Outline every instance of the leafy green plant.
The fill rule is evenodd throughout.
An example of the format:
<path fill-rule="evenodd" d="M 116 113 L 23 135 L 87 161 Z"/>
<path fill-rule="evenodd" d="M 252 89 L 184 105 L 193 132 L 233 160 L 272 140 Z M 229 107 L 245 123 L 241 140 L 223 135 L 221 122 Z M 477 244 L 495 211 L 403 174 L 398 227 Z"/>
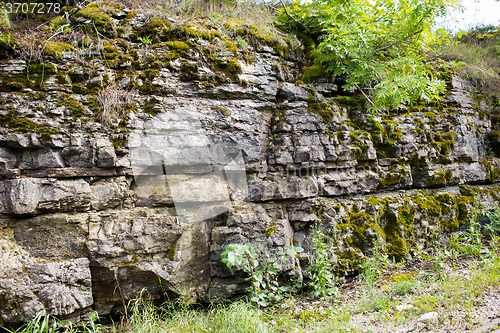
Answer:
<path fill-rule="evenodd" d="M 149 35 L 145 37 L 139 37 L 139 41 L 140 40 L 142 44 L 146 45 L 150 45 L 152 42 L 151 35 Z"/>
<path fill-rule="evenodd" d="M 483 215 L 482 211 L 476 208 L 473 212 L 470 222 L 470 225 L 468 230 L 460 232 L 456 235 L 451 237 L 449 242 L 451 248 L 457 250 L 462 253 L 466 254 L 479 255 L 483 247 L 481 228 L 481 226 L 478 220 L 479 216 Z"/>
<path fill-rule="evenodd" d="M 331 259 L 334 254 L 332 244 L 332 240 L 317 229 L 313 229 L 313 249 L 314 259 L 312 264 L 309 269 L 311 273 L 311 280 L 312 294 L 323 298 L 338 295 L 338 289 L 335 285 L 336 280 L 335 276 L 332 272 L 332 266 Z"/>
<path fill-rule="evenodd" d="M 360 305 L 363 310 L 372 311 L 379 311 L 390 308 L 392 304 L 391 298 L 384 293 L 378 290 L 371 288 L 363 290 L 364 296 L 362 300 Z"/>
<path fill-rule="evenodd" d="M 486 212 L 485 215 L 490 220 L 490 224 L 489 224 L 485 227 L 487 232 L 490 236 L 496 236 L 500 235 L 500 207 L 498 207 L 492 212 Z"/>
<path fill-rule="evenodd" d="M 243 49 L 247 49 L 248 48 L 248 44 L 246 40 L 239 36 L 238 36 L 236 41 L 237 41 L 238 46 Z"/>
<path fill-rule="evenodd" d="M 362 264 L 358 265 L 361 270 L 361 274 L 363 278 L 368 285 L 372 285 L 376 281 L 378 277 L 389 264 L 389 260 L 387 254 L 382 251 L 382 247 L 381 245 L 382 241 L 379 236 L 374 242 L 374 245 L 372 249 L 373 256 L 368 257 Z"/>
<path fill-rule="evenodd" d="M 272 134 L 274 135 L 269 136 L 269 140 L 270 140 L 269 146 L 272 146 L 274 142 L 274 141 L 278 135 L 277 133 Z"/>
<path fill-rule="evenodd" d="M 447 9 L 452 5 L 452 1 L 444 0 L 421 1 L 417 0 L 396 1 L 390 0 L 367 0 L 351 1 L 328 0 L 324 1 L 314 0 L 309 2 L 295 1 L 292 6 L 284 7 L 278 20 L 279 25 L 297 32 L 309 48 L 308 58 L 313 60 L 313 65 L 305 72 L 311 77 L 318 77 L 325 71 L 337 76 L 346 77 L 345 90 L 359 90 L 371 104 L 369 110 L 375 112 L 386 110 L 402 104 L 412 105 L 423 102 L 427 103 L 438 102 L 446 87 L 445 83 L 433 68 L 446 65 L 443 61 L 433 60 L 430 56 L 435 45 L 451 38 L 442 31 L 434 33 L 432 28 L 436 18 L 445 14 Z"/>
<path fill-rule="evenodd" d="M 249 300 L 253 303 L 259 306 L 264 307 L 274 304 L 283 299 L 285 293 L 298 291 L 295 286 L 280 286 L 277 281 L 278 271 L 282 268 L 282 264 L 292 258 L 298 253 L 303 251 L 302 247 L 291 246 L 285 247 L 285 251 L 276 253 L 279 257 L 272 257 L 259 263 L 258 257 L 253 247 L 249 242 L 245 244 L 229 244 L 221 256 L 221 261 L 230 269 L 234 266 L 249 274 L 248 281 L 250 281 L 250 285 L 247 289 L 250 293 Z"/>

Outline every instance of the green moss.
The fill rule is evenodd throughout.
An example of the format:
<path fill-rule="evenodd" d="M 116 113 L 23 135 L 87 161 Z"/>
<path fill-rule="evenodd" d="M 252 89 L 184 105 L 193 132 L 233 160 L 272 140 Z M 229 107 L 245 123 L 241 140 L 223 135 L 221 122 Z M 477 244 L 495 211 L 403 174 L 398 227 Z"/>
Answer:
<path fill-rule="evenodd" d="M 125 135 L 121 134 L 116 134 L 111 137 L 112 146 L 115 147 L 125 148 Z"/>
<path fill-rule="evenodd" d="M 167 45 L 170 50 L 174 50 L 180 52 L 187 52 L 190 48 L 190 47 L 186 42 L 178 41 L 168 41 L 162 44 L 163 45 Z"/>
<path fill-rule="evenodd" d="M 266 237 L 269 238 L 277 229 L 277 227 L 276 226 L 272 226 L 268 228 L 267 228 L 265 232 Z"/>
<path fill-rule="evenodd" d="M 304 67 L 303 72 L 303 73 L 300 78 L 301 81 L 308 83 L 310 83 L 321 77 L 325 74 L 325 70 L 324 70 L 320 61 L 315 59 L 314 64 L 308 67 Z"/>
<path fill-rule="evenodd" d="M 488 140 L 489 138 L 493 150 L 497 156 L 500 156 L 500 132 L 498 131 L 492 131 L 488 133 Z"/>
<path fill-rule="evenodd" d="M 463 185 L 459 186 L 459 191 L 462 196 L 471 197 L 471 198 L 475 198 L 476 194 L 472 187 L 466 185 Z"/>
<path fill-rule="evenodd" d="M 70 111 L 72 116 L 76 118 L 80 118 L 85 116 L 88 114 L 87 113 L 82 104 L 73 98 L 72 97 L 68 97 L 57 103 L 59 106 L 63 105 L 67 107 Z"/>
<path fill-rule="evenodd" d="M 163 66 L 162 62 L 158 61 L 153 61 L 150 65 L 150 69 L 161 69 Z"/>
<path fill-rule="evenodd" d="M 0 91 L 17 91 L 21 90 L 25 88 L 29 88 L 35 90 L 39 90 L 44 88 L 44 82 L 52 76 L 55 75 L 59 76 L 63 74 L 58 72 L 57 67 L 53 64 L 49 62 L 39 63 L 35 62 L 31 62 L 23 73 L 18 76 L 7 77 L 1 78 L 0 85 Z M 64 84 L 65 82 L 61 82 Z"/>
<path fill-rule="evenodd" d="M 53 129 L 41 124 L 36 123 L 27 117 L 18 118 L 14 111 L 10 111 L 5 115 L 0 115 L 0 124 L 1 126 L 10 128 L 16 132 L 25 133 L 36 133 L 41 134 L 42 139 L 47 139 L 53 134 L 57 134 L 60 132 L 56 129 Z"/>
<path fill-rule="evenodd" d="M 171 25 L 170 22 L 161 19 L 157 19 L 152 21 L 151 21 L 149 25 L 148 26 L 149 31 L 147 32 L 150 34 L 158 34 L 161 30 L 162 29 L 166 28 L 169 29 Z"/>
<path fill-rule="evenodd" d="M 121 51 L 118 49 L 119 48 L 110 42 L 106 41 L 107 42 L 104 42 L 103 52 L 105 60 L 106 60 L 106 64 L 110 67 L 116 68 L 121 62 L 122 64 L 121 57 Z"/>
<path fill-rule="evenodd" d="M 427 140 L 436 150 L 441 156 L 448 156 L 454 147 L 455 141 L 455 132 L 438 132 L 433 134 L 426 132 L 426 136 Z"/>
<path fill-rule="evenodd" d="M 376 196 L 371 196 L 365 200 L 367 201 L 366 202 L 370 205 L 376 207 L 374 206 L 378 206 L 381 202 Z"/>
<path fill-rule="evenodd" d="M 498 167 L 498 164 L 493 165 L 492 160 L 493 159 L 489 158 L 491 159 L 479 161 L 484 166 L 485 166 L 487 174 L 486 179 L 489 183 L 493 183 L 497 181 L 500 177 L 500 167 Z"/>
<path fill-rule="evenodd" d="M 475 200 L 473 196 L 458 194 L 441 193 L 439 194 L 429 194 L 424 191 L 421 191 L 414 195 L 413 200 L 426 215 L 435 219 L 443 232 L 450 232 L 456 230 L 461 225 L 466 224 L 470 216 L 469 207 Z M 462 187 L 461 192 L 470 194 L 468 187 Z"/>
<path fill-rule="evenodd" d="M 397 184 L 403 179 L 406 169 L 406 167 L 399 165 L 394 165 L 389 168 L 387 177 L 381 180 L 380 185 L 383 188 L 389 187 L 389 186 Z"/>
<path fill-rule="evenodd" d="M 325 124 L 326 124 L 330 123 L 333 119 L 334 115 L 334 113 L 331 107 L 326 103 L 320 103 L 312 102 L 308 101 L 308 103 L 307 112 L 312 113 L 314 113 L 320 116 Z M 313 99 L 315 101 L 314 96 Z"/>
<path fill-rule="evenodd" d="M 452 196 L 448 193 L 437 194 L 436 198 L 438 201 L 443 202 L 448 204 L 452 204 L 454 201 Z"/>
<path fill-rule="evenodd" d="M 32 83 L 29 81 L 24 77 L 11 77 L 7 78 L 3 78 L 1 82 L 0 83 L 0 91 L 19 91 L 25 88 L 29 88 L 32 87 Z"/>
<path fill-rule="evenodd" d="M 418 118 L 414 118 L 413 120 L 414 122 L 417 126 L 417 127 L 422 129 L 424 128 L 424 124 L 422 120 Z"/>
<path fill-rule="evenodd" d="M 57 67 L 53 64 L 46 62 L 42 64 L 38 63 L 31 63 L 27 68 L 28 74 L 37 74 L 42 75 L 40 74 L 48 75 L 52 75 L 57 74 Z"/>
<path fill-rule="evenodd" d="M 93 114 L 99 114 L 101 113 L 101 109 L 97 100 L 94 96 L 90 96 L 88 99 L 86 104 Z"/>
<path fill-rule="evenodd" d="M 194 80 L 199 79 L 198 71 L 198 67 L 196 64 L 192 64 L 187 62 L 183 62 L 180 69 L 181 71 L 181 79 L 184 81 L 190 81 Z"/>
<path fill-rule="evenodd" d="M 466 225 L 470 220 L 471 216 L 471 207 L 473 207 L 474 201 L 474 199 L 468 197 L 460 196 L 459 196 L 457 200 L 458 215 L 457 218 L 459 225 L 462 226 Z"/>
<path fill-rule="evenodd" d="M 431 120 L 432 120 L 436 119 L 437 115 L 433 112 L 426 112 L 425 114 L 424 112 L 424 116 L 430 119 Z"/>
<path fill-rule="evenodd" d="M 207 40 L 212 40 L 215 38 L 222 38 L 221 33 L 217 30 L 207 30 L 198 26 L 191 24 L 186 25 L 188 26 L 176 27 L 176 33 L 179 35 L 188 37 L 201 38 Z"/>
<path fill-rule="evenodd" d="M 386 139 L 389 144 L 393 144 L 393 141 L 399 141 L 403 133 L 402 132 L 399 128 L 397 123 L 390 119 L 385 119 L 381 122 L 384 124 L 384 128 L 386 132 Z"/>
<path fill-rule="evenodd" d="M 427 181 L 429 185 L 436 186 L 446 186 L 451 181 L 452 177 L 452 172 L 450 171 L 439 171 L 432 174 Z"/>
<path fill-rule="evenodd" d="M 62 58 L 61 57 L 64 52 L 70 52 L 75 51 L 75 48 L 71 45 L 66 43 L 60 42 L 55 42 L 50 41 L 46 42 L 45 47 L 43 50 L 44 54 L 58 58 Z"/>
<path fill-rule="evenodd" d="M 144 112 L 151 115 L 155 115 L 157 112 L 154 107 L 158 104 L 160 103 L 160 101 L 153 97 L 150 97 L 145 103 L 143 109 Z"/>
<path fill-rule="evenodd" d="M 132 254 L 132 256 L 131 260 L 125 261 L 114 262 L 114 265 L 117 266 L 128 266 L 132 264 L 137 263 L 140 261 L 136 254 Z"/>
<path fill-rule="evenodd" d="M 176 245 L 174 243 L 170 249 L 169 248 L 168 256 L 171 261 L 173 261 L 175 256 Z"/>
<path fill-rule="evenodd" d="M 233 79 L 238 79 L 238 74 L 242 73 L 241 67 L 236 59 L 221 59 L 216 57 L 212 55 L 207 55 L 208 60 L 213 64 L 216 69 L 221 71 L 223 72 Z"/>
<path fill-rule="evenodd" d="M 181 41 L 167 41 L 165 42 L 158 43 L 151 46 L 155 49 L 161 48 L 164 47 L 168 47 L 169 51 L 165 58 L 165 61 L 173 60 L 183 56 L 186 56 L 190 47 L 190 45 L 185 42 Z"/>
<path fill-rule="evenodd" d="M 436 201 L 434 197 L 432 195 L 430 196 L 424 191 L 420 191 L 415 193 L 412 197 L 412 201 L 416 203 L 418 207 L 431 217 L 437 217 L 441 216 L 441 207 L 440 205 L 436 205 Z"/>
<path fill-rule="evenodd" d="M 394 259 L 400 261 L 405 258 L 408 253 L 408 248 L 405 239 L 402 237 L 400 227 L 401 221 L 399 221 L 395 213 L 388 211 L 385 216 L 387 222 L 386 223 L 383 229 L 387 245 L 387 253 L 389 257 Z"/>
<path fill-rule="evenodd" d="M 364 261 L 365 256 L 361 250 L 357 248 L 348 248 L 348 249 L 339 253 L 338 257 L 337 270 L 340 275 L 346 275 L 347 272 L 351 273 L 353 272 L 359 272 L 361 265 Z"/>
<path fill-rule="evenodd" d="M 99 3 L 93 2 L 89 3 L 87 7 L 76 12 L 73 16 L 75 18 L 83 18 L 85 23 L 79 26 L 79 31 L 99 38 L 98 33 L 109 37 L 117 38 L 117 32 L 110 15 L 120 9 L 120 6 L 116 4 L 112 4 L 101 0 Z"/>
<path fill-rule="evenodd" d="M 345 107 L 349 109 L 361 111 L 365 110 L 366 100 L 361 96 L 340 96 L 332 98 L 332 102 L 333 101 L 340 106 Z"/>
<path fill-rule="evenodd" d="M 353 140 L 350 144 L 350 146 L 355 148 L 352 152 L 358 159 L 368 152 L 369 148 L 370 147 L 368 143 L 371 139 L 371 134 L 363 130 L 357 130 L 349 133 L 349 137 Z"/>
<path fill-rule="evenodd" d="M 154 80 L 155 77 L 159 75 L 159 70 L 150 68 L 143 71 L 139 76 L 141 78 L 150 81 Z"/>
<path fill-rule="evenodd" d="M 231 114 L 227 108 L 219 106 L 210 106 L 211 109 L 217 111 L 218 111 L 224 114 L 229 117 L 230 115 L 231 117 Z"/>
<path fill-rule="evenodd" d="M 376 237 L 376 233 L 379 229 L 378 225 L 375 221 L 374 216 L 370 215 L 365 211 L 358 211 L 356 207 L 354 206 L 349 213 L 347 223 L 348 227 L 356 238 L 355 244 L 359 246 L 360 249 L 367 248 L 371 247 Z M 367 231 L 370 229 L 370 232 Z"/>
<path fill-rule="evenodd" d="M 13 36 L 10 32 L 4 32 L 0 31 L 0 59 L 7 59 L 13 57 L 16 53 L 16 48 L 19 46 L 17 42 Z"/>
<path fill-rule="evenodd" d="M 349 133 L 349 137 L 353 139 L 353 140 L 357 140 L 361 138 L 371 140 L 371 134 L 363 130 L 356 130 Z"/>
<path fill-rule="evenodd" d="M 232 51 L 235 54 L 237 54 L 238 50 L 237 46 L 233 42 L 228 40 L 229 41 L 225 41 L 224 44 L 225 49 Z"/>
<path fill-rule="evenodd" d="M 369 123 L 372 128 L 371 131 L 373 133 L 379 134 L 377 133 L 385 133 L 386 131 L 384 127 L 377 121 L 372 117 L 370 115 L 367 119 L 368 125 Z"/>

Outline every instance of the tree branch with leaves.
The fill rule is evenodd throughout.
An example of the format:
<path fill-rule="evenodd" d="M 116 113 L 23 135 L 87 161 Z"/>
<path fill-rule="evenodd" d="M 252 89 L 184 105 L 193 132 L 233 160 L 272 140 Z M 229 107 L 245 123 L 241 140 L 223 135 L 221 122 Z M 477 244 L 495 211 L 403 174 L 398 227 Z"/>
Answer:
<path fill-rule="evenodd" d="M 317 0 L 310 2 L 295 1 L 278 19 L 277 25 L 286 29 L 298 31 L 302 34 L 307 33 L 305 26 L 311 31 L 320 31 L 319 37 L 315 36 L 317 43 L 314 56 L 319 59 L 325 72 L 335 76 L 343 76 L 347 78 L 344 90 L 359 90 L 370 103 L 369 111 L 382 112 L 402 104 L 411 105 L 422 102 L 438 101 L 446 88 L 445 82 L 441 80 L 431 67 L 439 65 L 427 55 L 432 52 L 433 46 L 443 38 L 449 38 L 445 33 L 437 34 L 432 30 L 436 18 L 444 14 L 456 4 L 455 0 L 331 0 L 321 1 Z M 300 19 L 300 25 L 294 22 Z"/>

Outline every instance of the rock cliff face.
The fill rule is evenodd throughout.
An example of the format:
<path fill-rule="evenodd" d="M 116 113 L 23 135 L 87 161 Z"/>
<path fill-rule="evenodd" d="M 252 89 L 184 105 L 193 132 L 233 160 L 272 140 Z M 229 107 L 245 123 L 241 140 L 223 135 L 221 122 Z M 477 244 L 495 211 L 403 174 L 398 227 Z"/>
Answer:
<path fill-rule="evenodd" d="M 130 299 L 140 296 L 158 300 L 179 295 L 198 301 L 217 301 L 239 295 L 245 287 L 242 273 L 229 271 L 220 261 L 220 254 L 228 243 L 251 242 L 261 256 L 271 255 L 291 244 L 302 246 L 306 251 L 284 265 L 282 274 L 307 278 L 306 268 L 311 259 L 312 227 L 316 227 L 334 238 L 337 274 L 353 274 L 365 256 L 370 255 L 375 241 L 392 257 L 400 259 L 410 255 L 410 249 L 446 240 L 448 234 L 467 225 L 475 201 L 490 209 L 497 205 L 500 164 L 486 135 L 495 129 L 488 105 L 479 102 L 470 83 L 456 75 L 449 77 L 449 90 L 441 106 L 402 107 L 385 116 L 370 116 L 363 111 L 363 98 L 342 95 L 337 86 L 324 80 L 310 87 L 298 83 L 300 48 L 285 36 L 270 36 L 246 25 L 235 26 L 224 33 L 197 26 L 175 27 L 169 23 L 115 7 L 106 9 L 117 31 L 129 31 L 130 38 L 115 38 L 105 20 L 95 28 L 108 37 L 97 50 L 54 41 L 44 63 L 4 57 L 0 66 L 0 324 L 21 322 L 41 311 L 67 318 L 85 317 L 93 309 L 104 315 L 117 311 Z M 91 24 L 79 11 L 70 18 L 83 26 Z M 141 43 L 140 38 L 151 35 L 155 44 Z M 92 15 L 99 17 L 93 7 L 87 7 Z M 245 40 L 238 48 L 232 40 Z M 240 168 L 227 167 L 240 160 Z M 231 175 L 239 175 L 234 183 Z"/>

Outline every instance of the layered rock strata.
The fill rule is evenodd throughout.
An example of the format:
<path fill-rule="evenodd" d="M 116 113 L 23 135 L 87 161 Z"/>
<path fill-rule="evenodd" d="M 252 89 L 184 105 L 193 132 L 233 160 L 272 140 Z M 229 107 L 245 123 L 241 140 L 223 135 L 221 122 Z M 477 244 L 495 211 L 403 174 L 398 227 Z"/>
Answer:
<path fill-rule="evenodd" d="M 307 268 L 311 260 L 314 227 L 332 237 L 336 255 L 332 259 L 337 275 L 354 274 L 375 244 L 397 260 L 411 256 L 411 249 L 428 247 L 467 225 L 475 204 L 491 210 L 498 205 L 499 160 L 492 150 L 499 142 L 489 142 L 488 135 L 496 126 L 489 107 L 474 97 L 472 84 L 458 76 L 449 77 L 449 89 L 441 105 L 398 109 L 384 116 L 366 114 L 362 97 L 342 95 L 337 86 L 324 80 L 308 87 L 298 81 L 300 49 L 284 36 L 263 36 L 248 27 L 223 35 L 202 27 L 195 33 L 171 27 L 169 23 L 115 8 L 111 16 L 116 26 L 136 33 L 130 39 L 109 36 L 99 54 L 80 61 L 78 50 L 69 48 L 45 58 L 44 64 L 5 57 L 1 62 L 0 112 L 0 324 L 19 323 L 41 311 L 64 318 L 84 317 L 95 310 L 104 315 L 119 311 L 128 300 L 139 297 L 156 300 L 182 295 L 193 301 L 217 301 L 241 295 L 245 286 L 243 273 L 229 270 L 220 261 L 220 254 L 229 243 L 251 242 L 262 259 L 292 244 L 306 249 L 299 257 L 291 259 L 283 266 L 283 275 L 308 278 Z M 137 38 L 154 31 L 155 45 L 142 45 Z M 236 38 L 247 38 L 247 47 L 230 47 Z M 73 15 L 75 22 L 87 24 L 79 15 Z"/>

